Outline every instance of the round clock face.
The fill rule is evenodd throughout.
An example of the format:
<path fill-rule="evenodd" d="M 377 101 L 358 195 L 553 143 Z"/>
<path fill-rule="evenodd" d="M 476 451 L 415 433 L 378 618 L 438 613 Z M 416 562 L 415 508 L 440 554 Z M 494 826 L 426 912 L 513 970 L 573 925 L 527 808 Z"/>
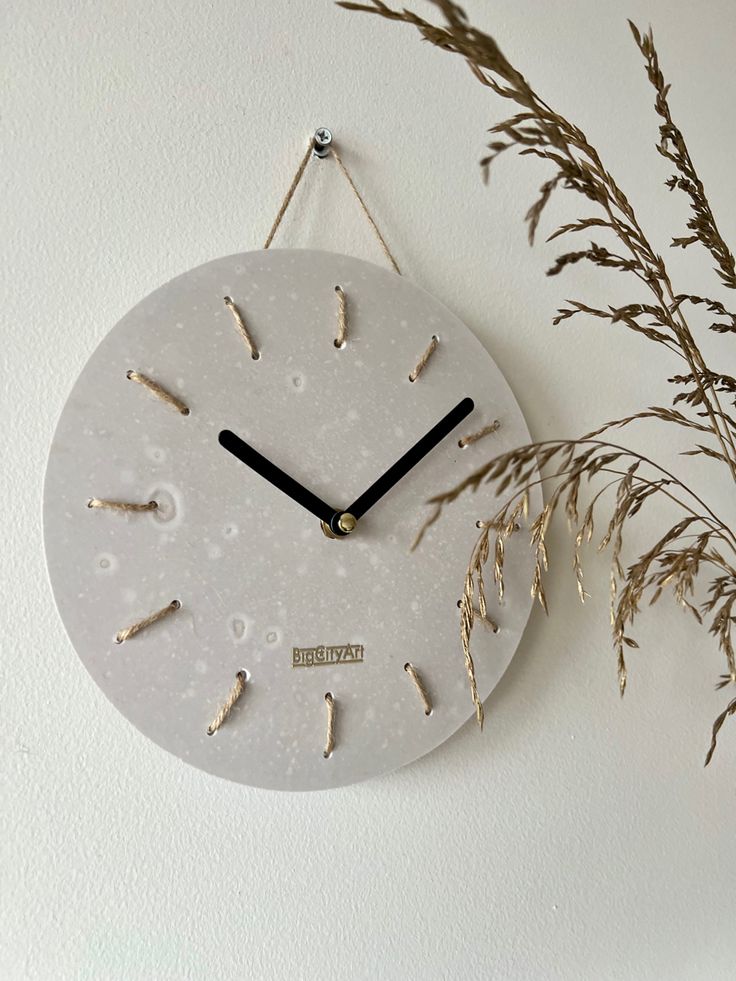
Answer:
<path fill-rule="evenodd" d="M 414 760 L 442 742 L 473 714 L 459 634 L 458 602 L 478 520 L 493 515 L 493 490 L 459 496 L 411 551 L 432 495 L 451 488 L 490 457 L 529 440 L 522 414 L 499 370 L 473 335 L 433 297 L 395 274 L 354 258 L 313 251 L 271 250 L 218 258 L 171 281 L 138 304 L 105 338 L 82 371 L 63 411 L 51 448 L 44 493 L 44 524 L 48 568 L 58 608 L 72 642 L 94 680 L 127 718 L 160 746 L 203 770 L 246 784 L 277 789 L 320 789 L 365 779 Z M 498 628 L 474 631 L 473 648 L 480 697 L 488 696 L 513 655 L 529 613 L 529 552 L 522 542 L 510 547 L 505 565 L 509 600 L 488 610 Z M 464 440 L 496 421 L 498 430 L 468 444 Z"/>

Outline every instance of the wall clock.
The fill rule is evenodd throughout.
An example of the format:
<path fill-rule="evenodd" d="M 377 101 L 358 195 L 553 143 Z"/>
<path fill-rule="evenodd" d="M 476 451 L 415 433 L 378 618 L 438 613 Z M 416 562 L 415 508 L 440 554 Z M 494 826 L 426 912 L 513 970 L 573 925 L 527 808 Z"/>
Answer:
<path fill-rule="evenodd" d="M 253 786 L 292 790 L 334 787 L 384 773 L 421 756 L 448 738 L 472 713 L 459 637 L 459 598 L 465 567 L 476 536 L 475 520 L 493 514 L 494 500 L 463 495 L 411 552 L 428 497 L 455 484 L 491 455 L 529 440 L 522 414 L 499 370 L 474 336 L 439 302 L 404 278 L 358 259 L 316 251 L 268 250 L 220 258 L 181 275 L 140 302 L 101 342 L 74 385 L 52 441 L 44 492 L 44 527 L 48 567 L 58 609 L 78 655 L 104 693 L 138 729 L 174 755 L 206 771 Z M 521 600 L 531 567 L 526 547 L 520 542 L 505 560 L 511 601 L 490 611 L 498 627 L 473 636 L 479 694 L 485 699 L 508 665 L 527 620 L 531 599 Z M 466 440 L 496 420 L 500 428 L 481 441 Z"/>

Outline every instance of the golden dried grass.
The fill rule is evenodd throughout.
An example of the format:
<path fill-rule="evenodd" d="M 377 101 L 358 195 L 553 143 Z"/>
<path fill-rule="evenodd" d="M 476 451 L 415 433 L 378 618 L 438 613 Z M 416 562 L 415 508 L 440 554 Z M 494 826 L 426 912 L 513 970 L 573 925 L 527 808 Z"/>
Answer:
<path fill-rule="evenodd" d="M 716 687 L 736 685 L 736 663 L 732 635 L 736 614 L 736 533 L 681 479 L 639 452 L 597 437 L 641 419 L 681 427 L 700 434 L 689 453 L 715 459 L 736 485 L 735 377 L 707 367 L 688 320 L 690 308 L 702 306 L 715 318 L 708 328 L 717 333 L 736 333 L 736 317 L 720 300 L 675 291 L 666 263 L 648 239 L 630 202 L 581 129 L 546 103 L 504 55 L 494 38 L 472 26 L 462 8 L 449 0 L 430 0 L 444 21 L 435 25 L 406 9 L 395 10 L 379 0 L 361 3 L 343 1 L 337 5 L 414 26 L 429 43 L 464 58 L 476 79 L 501 98 L 516 104 L 514 114 L 494 126 L 481 168 L 486 181 L 497 158 L 510 149 L 546 160 L 554 170 L 525 216 L 531 244 L 551 195 L 560 188 L 577 192 L 595 212 L 554 229 L 547 241 L 592 230 L 618 243 L 615 247 L 591 241 L 586 247 L 561 253 L 547 273 L 553 276 L 582 261 L 632 277 L 648 291 L 648 302 L 595 307 L 574 299 L 558 310 L 554 325 L 584 314 L 620 325 L 669 350 L 685 363 L 683 372 L 668 379 L 677 389 L 672 407 L 653 406 L 611 422 L 578 439 L 536 442 L 495 457 L 453 488 L 430 499 L 433 509 L 415 541 L 415 548 L 445 507 L 464 493 L 493 482 L 499 494 L 510 493 L 506 502 L 482 527 L 466 572 L 461 604 L 461 640 L 477 722 L 483 725 L 483 710 L 476 684 L 470 637 L 477 622 L 487 620 L 485 569 L 492 556 L 492 575 L 499 597 L 503 597 L 505 544 L 527 514 L 531 486 L 550 487 L 548 501 L 529 526 L 534 559 L 531 593 L 547 613 L 544 579 L 547 568 L 547 531 L 555 513 L 563 510 L 574 538 L 573 571 L 581 601 L 586 600 L 580 551 L 595 538 L 595 520 L 605 508 L 607 520 L 597 548 L 610 550 L 611 627 L 621 695 L 627 684 L 626 651 L 639 647 L 630 632 L 644 602 L 655 604 L 667 588 L 680 605 L 715 636 L 728 666 Z M 691 211 L 686 234 L 672 238 L 671 247 L 685 249 L 698 244 L 709 252 L 722 287 L 736 289 L 735 258 L 723 239 L 682 134 L 673 119 L 651 29 L 643 34 L 629 21 L 633 38 L 644 60 L 646 73 L 655 91 L 655 110 L 660 119 L 657 151 L 671 163 L 674 171 L 665 186 L 685 193 Z M 622 556 L 627 523 L 647 505 L 666 497 L 683 515 L 634 561 L 625 564 Z M 723 722 L 736 712 L 735 697 L 715 721 L 705 765 L 710 763 Z M 590 501 L 580 517 L 578 501 L 582 489 L 589 491 Z M 698 603 L 694 592 L 702 577 L 708 598 Z"/>

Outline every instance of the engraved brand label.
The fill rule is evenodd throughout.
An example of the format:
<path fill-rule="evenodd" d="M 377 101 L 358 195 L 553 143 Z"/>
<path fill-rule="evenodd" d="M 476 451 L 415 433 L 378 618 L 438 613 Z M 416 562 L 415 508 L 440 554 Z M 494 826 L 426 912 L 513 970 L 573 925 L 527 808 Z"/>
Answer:
<path fill-rule="evenodd" d="M 364 659 L 364 645 L 346 644 L 348 645 L 328 646 L 321 645 L 317 647 L 305 648 L 292 647 L 292 667 L 306 667 L 356 663 L 362 663 Z"/>

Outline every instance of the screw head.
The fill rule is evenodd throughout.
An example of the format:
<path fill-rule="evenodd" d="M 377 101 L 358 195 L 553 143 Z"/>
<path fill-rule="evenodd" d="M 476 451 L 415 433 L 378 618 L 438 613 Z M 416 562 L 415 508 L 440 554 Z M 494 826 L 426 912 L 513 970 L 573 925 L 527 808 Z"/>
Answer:
<path fill-rule="evenodd" d="M 347 513 L 342 514 L 338 520 L 338 526 L 343 533 L 350 534 L 355 528 L 357 524 L 357 519 L 352 514 L 345 512 Z"/>
<path fill-rule="evenodd" d="M 331 131 L 325 127 L 321 127 L 316 130 L 313 139 L 313 152 L 315 156 L 324 158 L 328 155 L 329 149 L 333 139 Z"/>

